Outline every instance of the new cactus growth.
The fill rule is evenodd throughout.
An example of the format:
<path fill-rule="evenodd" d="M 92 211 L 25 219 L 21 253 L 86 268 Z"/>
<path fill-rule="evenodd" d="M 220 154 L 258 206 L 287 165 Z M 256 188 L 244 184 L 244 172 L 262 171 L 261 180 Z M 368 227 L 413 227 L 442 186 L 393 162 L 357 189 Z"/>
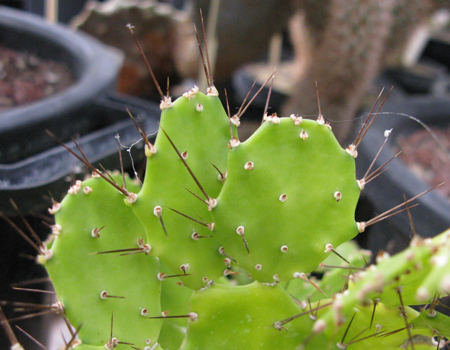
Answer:
<path fill-rule="evenodd" d="M 232 117 L 224 111 L 209 75 L 209 86 L 205 95 L 195 87 L 173 102 L 166 96 L 162 96 L 160 129 L 154 145 L 149 142 L 144 130 L 138 128 L 144 140 L 147 168 L 142 188 L 123 175 L 103 173 L 79 156 L 93 171 L 91 178 L 74 184 L 65 198 L 50 209 L 56 220 L 50 240 L 40 245 L 38 260 L 47 270 L 57 293 L 59 310 L 78 333 L 65 349 L 94 350 L 106 349 L 175 350 L 352 349 L 435 349 L 443 346 L 450 333 L 449 320 L 434 310 L 441 296 L 450 293 L 450 230 L 431 240 L 415 237 L 406 251 L 394 257 L 380 256 L 378 265 L 366 266 L 367 253 L 345 243 L 379 218 L 357 224 L 354 215 L 360 192 L 373 173 L 358 182 L 355 176 L 355 160 L 362 133 L 348 149 L 341 148 L 321 113 L 315 121 L 295 115 L 287 118 L 266 115 L 262 126 L 245 142 L 240 142 L 237 129 L 241 112 Z M 429 304 L 418 313 L 407 305 Z M 314 278 L 309 274 L 319 268 L 324 278 Z"/>

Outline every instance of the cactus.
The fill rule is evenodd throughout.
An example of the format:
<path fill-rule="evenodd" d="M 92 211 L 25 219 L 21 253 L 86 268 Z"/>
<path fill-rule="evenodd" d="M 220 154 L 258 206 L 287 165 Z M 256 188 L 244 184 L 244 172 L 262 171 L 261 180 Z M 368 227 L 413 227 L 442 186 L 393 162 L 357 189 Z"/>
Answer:
<path fill-rule="evenodd" d="M 155 144 L 151 144 L 142 128 L 138 128 L 144 140 L 148 166 L 142 187 L 123 175 L 101 171 L 79 156 L 92 169 L 92 178 L 74 183 L 61 203 L 55 202 L 50 211 L 56 217 L 49 240 L 39 244 L 38 260 L 47 270 L 57 293 L 57 311 L 67 318 L 77 333 L 66 347 L 83 350 L 115 349 L 119 350 L 194 349 L 341 349 L 386 348 L 437 349 L 450 335 L 448 320 L 435 310 L 441 296 L 450 292 L 450 230 L 430 240 L 414 237 L 409 248 L 396 256 L 379 255 L 377 265 L 366 266 L 367 252 L 359 250 L 347 242 L 385 215 L 360 223 L 355 221 L 354 214 L 359 195 L 373 173 L 360 180 L 355 178 L 355 159 L 363 131 L 347 149 L 342 149 L 320 112 L 316 121 L 295 115 L 285 118 L 265 115 L 263 124 L 246 142 L 240 142 L 237 129 L 243 108 L 233 117 L 222 107 L 210 75 L 206 95 L 194 88 L 173 102 L 168 96 L 162 96 L 160 129 Z M 407 305 L 429 304 L 419 312 Z M 321 280 L 310 275 L 313 271 L 324 274 Z"/>
<path fill-rule="evenodd" d="M 252 137 L 241 143 L 235 125 L 239 125 L 239 115 L 229 119 L 217 96 L 217 90 L 211 85 L 206 95 L 194 88 L 172 103 L 166 96 L 161 104 L 162 114 L 159 132 L 154 146 L 146 138 L 147 171 L 142 188 L 119 174 L 106 175 L 94 169 L 92 178 L 75 184 L 61 203 L 55 203 L 50 211 L 56 215 L 53 233 L 38 258 L 48 271 L 56 290 L 61 310 L 78 331 L 78 349 L 182 349 L 266 349 L 365 348 L 369 342 L 372 347 L 393 349 L 399 346 L 432 349 L 436 348 L 434 337 L 450 336 L 446 321 L 435 321 L 444 316 L 434 311 L 439 295 L 448 294 L 450 231 L 431 240 L 413 239 L 410 248 L 395 257 L 380 256 L 378 264 L 365 268 L 364 252 L 346 243 L 368 224 L 354 222 L 354 210 L 365 181 L 357 181 L 355 174 L 356 144 L 342 150 L 321 114 L 316 121 L 293 115 L 289 118 L 265 115 L 265 121 Z M 418 312 L 407 306 L 429 302 L 431 309 Z M 307 276 L 319 267 L 325 273 L 322 279 Z M 346 258 L 341 263 L 351 271 L 331 267 L 340 264 L 338 256 Z"/>

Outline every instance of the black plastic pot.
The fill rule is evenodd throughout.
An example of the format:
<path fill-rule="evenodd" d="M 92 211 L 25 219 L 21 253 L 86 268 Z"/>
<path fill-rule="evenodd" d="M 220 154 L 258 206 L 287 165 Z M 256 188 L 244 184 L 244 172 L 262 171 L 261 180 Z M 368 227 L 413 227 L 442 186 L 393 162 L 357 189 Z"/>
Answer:
<path fill-rule="evenodd" d="M 0 210 L 8 214 L 14 215 L 10 202 L 10 198 L 14 200 L 22 211 L 26 212 L 43 210 L 51 203 L 42 198 L 50 193 L 58 200 L 66 193 L 71 180 L 66 177 L 72 173 L 76 174 L 83 171 L 83 164 L 70 154 L 62 146 L 55 146 L 56 142 L 44 132 L 45 128 L 38 129 L 31 125 L 29 129 L 21 127 L 17 133 L 21 135 L 35 132 L 35 142 L 40 142 L 51 145 L 48 149 L 30 157 L 24 156 L 14 163 L 0 165 Z M 157 129 L 157 122 L 160 112 L 159 107 L 155 104 L 126 96 L 111 94 L 97 97 L 92 103 L 84 107 L 79 113 L 75 120 L 86 126 L 84 132 L 77 141 L 87 158 L 94 164 L 101 163 L 106 169 L 119 169 L 118 143 L 115 135 L 120 135 L 121 144 L 129 146 L 140 137 L 128 114 L 127 109 L 137 118 L 142 120 L 147 132 L 155 133 Z M 132 157 L 135 162 L 142 158 L 143 152 L 136 152 L 144 145 L 140 143 L 131 149 L 130 155 L 126 150 L 122 149 L 124 163 L 125 167 L 130 166 Z M 59 138 L 63 132 L 70 132 L 49 124 L 46 128 L 51 131 Z M 67 144 L 76 151 L 75 145 L 71 142 Z M 7 152 L 9 144 L 4 144 Z"/>
<path fill-rule="evenodd" d="M 14 163 L 23 158 L 38 153 L 52 145 L 50 140 L 44 141 L 36 131 L 42 130 L 50 126 L 65 130 L 59 136 L 66 139 L 71 135 L 78 133 L 84 133 L 90 127 L 82 123 L 82 119 L 76 118 L 80 113 L 80 109 L 93 101 L 99 95 L 114 88 L 123 59 L 123 55 L 86 35 L 74 32 L 60 25 L 50 25 L 41 18 L 22 11 L 13 10 L 2 6 L 0 10 L 0 44 L 21 51 L 27 51 L 41 57 L 65 63 L 73 73 L 76 82 L 64 91 L 33 103 L 8 110 L 0 113 L 0 164 Z"/>
<path fill-rule="evenodd" d="M 362 178 L 364 174 L 370 165 L 384 140 L 384 130 L 393 129 L 388 142 L 375 163 L 373 169 L 377 168 L 389 160 L 397 153 L 396 140 L 400 135 L 406 135 L 423 127 L 418 123 L 404 115 L 409 115 L 419 119 L 428 126 L 444 127 L 450 125 L 450 96 L 444 97 L 438 97 L 431 95 L 415 97 L 394 99 L 387 102 L 382 111 L 391 113 L 378 116 L 376 120 L 366 135 L 358 150 L 357 167 L 358 178 Z M 404 164 L 400 159 L 396 158 L 389 165 L 387 171 L 367 185 L 363 192 L 374 206 L 377 213 L 385 212 L 404 201 L 404 195 L 410 198 L 432 187 L 418 179 Z M 450 200 L 444 197 L 435 191 L 433 191 L 414 201 L 420 205 L 411 209 L 414 225 L 417 233 L 424 237 L 432 237 L 450 227 Z M 374 251 L 389 249 L 393 252 L 403 249 L 413 235 L 408 215 L 405 211 L 373 226 L 368 241 L 368 247 Z"/>
<path fill-rule="evenodd" d="M 38 17 L 4 7 L 0 7 L 0 43 L 14 49 L 28 51 L 42 58 L 49 58 L 66 64 L 72 70 L 75 77 L 75 83 L 60 93 L 30 104 L 10 109 L 0 114 L 0 210 L 8 214 L 13 214 L 9 199 L 14 199 L 23 211 L 39 210 L 48 203 L 42 201 L 42 196 L 50 191 L 56 199 L 69 184 L 61 180 L 75 170 L 75 166 L 81 166 L 61 148 L 55 148 L 55 142 L 45 132 L 46 128 L 51 131 L 66 143 L 74 136 L 79 136 L 86 154 L 93 162 L 100 161 L 107 168 L 109 157 L 117 156 L 117 141 L 114 137 L 116 132 L 120 133 L 122 142 L 126 144 L 135 141 L 138 135 L 126 111 L 127 107 L 147 124 L 148 130 L 154 131 L 157 127 L 148 120 L 159 117 L 159 110 L 154 105 L 137 100 L 118 96 L 113 93 L 123 56 L 86 35 L 78 34 L 58 25 L 50 25 Z"/>

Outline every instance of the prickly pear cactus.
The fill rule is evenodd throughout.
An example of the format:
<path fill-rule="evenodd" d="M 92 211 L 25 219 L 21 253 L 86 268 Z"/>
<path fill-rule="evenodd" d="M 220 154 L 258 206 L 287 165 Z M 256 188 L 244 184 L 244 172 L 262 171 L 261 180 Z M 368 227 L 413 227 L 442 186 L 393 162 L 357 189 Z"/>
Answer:
<path fill-rule="evenodd" d="M 67 346 L 83 350 L 103 349 L 236 350 L 346 349 L 384 348 L 436 349 L 443 345 L 450 334 L 448 319 L 435 310 L 440 295 L 449 294 L 450 230 L 433 239 L 414 238 L 406 251 L 394 257 L 379 255 L 377 265 L 366 266 L 371 255 L 347 242 L 372 222 L 355 223 L 354 212 L 363 182 L 355 179 L 356 145 L 342 150 L 322 116 L 313 121 L 294 115 L 289 118 L 266 116 L 263 124 L 249 140 L 240 143 L 237 131 L 240 116 L 228 117 L 218 98 L 216 89 L 210 85 L 206 95 L 194 88 L 172 103 L 168 96 L 162 100 L 160 129 L 154 146 L 146 139 L 147 168 L 142 188 L 121 176 L 105 174 L 93 168 L 93 177 L 72 186 L 64 200 L 50 208 L 56 220 L 51 237 L 41 250 L 38 260 L 46 267 L 57 293 L 59 310 L 78 331 L 76 341 Z M 407 306 L 428 303 L 428 307 L 419 312 Z"/>
<path fill-rule="evenodd" d="M 339 146 L 328 125 L 320 117 L 318 121 L 304 120 L 300 117 L 280 118 L 273 116 L 260 127 L 250 139 L 230 150 L 228 160 L 228 177 L 218 199 L 217 207 L 212 211 L 216 231 L 226 251 L 230 255 L 258 281 L 270 283 L 298 278 L 314 270 L 326 257 L 329 249 L 353 238 L 359 232 L 354 217 L 356 204 L 360 191 L 355 177 L 354 158 Z"/>
<path fill-rule="evenodd" d="M 219 251 L 220 245 L 211 217 L 211 211 L 216 204 L 216 198 L 223 185 L 216 168 L 225 173 L 230 129 L 228 119 L 217 95 L 213 90 L 207 96 L 193 88 L 168 107 L 164 107 L 161 118 L 161 127 L 163 131 L 159 132 L 154 147 L 154 154 L 148 153 L 146 177 L 141 191 L 136 202 L 131 206 L 146 230 L 155 255 L 161 259 L 174 273 L 183 274 L 182 283 L 191 288 L 199 289 L 221 276 L 225 267 L 222 256 Z M 183 213 L 191 218 L 183 217 Z"/>
<path fill-rule="evenodd" d="M 55 214 L 56 223 L 53 227 L 53 236 L 47 256 L 39 258 L 48 272 L 57 293 L 60 306 L 74 327 L 79 329 L 79 339 L 86 345 L 104 346 L 118 341 L 130 343 L 143 347 L 158 339 L 162 320 L 148 320 L 147 316 L 160 315 L 161 309 L 160 303 L 161 283 L 158 279 L 159 263 L 156 258 L 148 254 L 150 250 L 144 230 L 130 208 L 124 205 L 123 196 L 103 179 L 95 176 L 83 182 L 78 182 L 70 188 L 69 192 L 61 204 L 55 204 L 52 210 Z M 130 181 L 127 188 L 132 188 Z"/>

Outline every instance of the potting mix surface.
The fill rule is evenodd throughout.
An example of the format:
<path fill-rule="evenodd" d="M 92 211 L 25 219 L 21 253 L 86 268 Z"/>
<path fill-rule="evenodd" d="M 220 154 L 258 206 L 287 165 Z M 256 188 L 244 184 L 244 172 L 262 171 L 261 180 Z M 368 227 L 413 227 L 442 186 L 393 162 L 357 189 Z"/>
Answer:
<path fill-rule="evenodd" d="M 419 179 L 433 186 L 446 182 L 435 190 L 439 192 L 450 199 L 450 127 L 446 128 L 431 128 L 431 130 L 436 137 L 436 140 L 428 130 L 419 130 L 409 135 L 397 138 L 397 142 L 402 150 L 401 159 Z"/>
<path fill-rule="evenodd" d="M 70 70 L 65 64 L 46 59 L 40 58 L 32 54 L 24 52 L 18 52 L 0 45 L 0 112 L 1 112 L 13 107 L 27 104 L 57 93 L 65 89 L 74 82 L 74 78 Z"/>

